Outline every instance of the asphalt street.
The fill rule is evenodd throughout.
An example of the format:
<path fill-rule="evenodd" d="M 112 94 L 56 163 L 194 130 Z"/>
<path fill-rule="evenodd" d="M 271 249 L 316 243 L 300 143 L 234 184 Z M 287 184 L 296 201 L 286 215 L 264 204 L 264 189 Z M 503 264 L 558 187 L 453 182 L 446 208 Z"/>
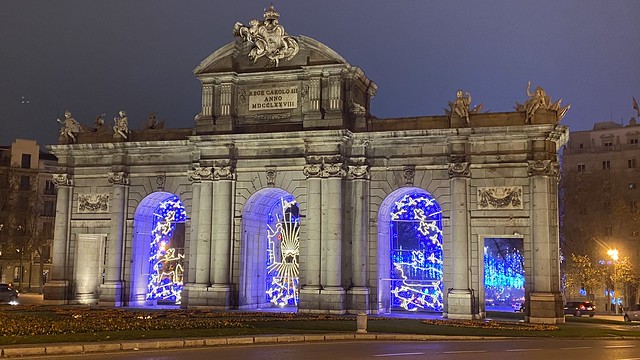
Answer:
<path fill-rule="evenodd" d="M 135 351 L 113 353 L 34 357 L 21 357 L 25 359 L 44 358 L 48 359 L 115 360 L 176 360 L 180 359 L 199 360 L 230 360 L 245 359 L 276 360 L 303 359 L 307 360 L 378 359 L 411 360 L 415 359 L 446 360 L 511 360 L 515 359 L 522 360 L 578 359 L 583 360 L 640 360 L 640 343 L 636 340 L 581 340 L 535 339 L 526 340 L 514 339 L 466 341 L 416 341 L 408 342 L 388 341 L 326 342 L 214 347 L 173 350 Z"/>

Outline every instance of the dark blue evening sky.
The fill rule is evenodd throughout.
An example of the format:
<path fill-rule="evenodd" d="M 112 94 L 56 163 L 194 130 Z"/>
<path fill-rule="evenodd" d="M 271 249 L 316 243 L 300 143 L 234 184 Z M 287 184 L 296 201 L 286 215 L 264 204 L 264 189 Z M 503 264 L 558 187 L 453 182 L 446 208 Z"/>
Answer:
<path fill-rule="evenodd" d="M 428 1 L 325 0 L 321 1 L 281 0 L 273 3 L 288 34 L 309 36 L 331 47 L 353 65 L 360 67 L 380 88 L 372 103 L 372 113 L 379 118 L 443 114 L 447 103 L 459 88 L 470 91 L 474 104 L 483 103 L 485 111 L 511 111 L 515 102 L 526 100 L 525 87 L 529 79 L 534 87 L 541 85 L 554 100 L 560 98 L 572 106 L 562 123 L 574 130 L 590 130 L 594 122 L 611 120 L 626 123 L 635 113 L 632 107 L 632 95 L 640 100 L 640 0 L 540 0 L 536 1 L 484 0 Z M 83 124 L 91 125 L 98 114 L 106 113 L 109 124 L 120 108 L 128 111 L 131 128 L 139 128 L 150 112 L 156 112 L 171 127 L 191 127 L 200 106 L 200 86 L 191 71 L 214 50 L 232 41 L 232 24 L 261 18 L 268 1 L 122 0 L 97 1 L 89 0 L 0 0 L 0 145 L 8 145 L 13 138 L 32 138 L 43 144 L 55 143 L 57 136 L 56 110 L 60 117 L 66 108 Z"/>

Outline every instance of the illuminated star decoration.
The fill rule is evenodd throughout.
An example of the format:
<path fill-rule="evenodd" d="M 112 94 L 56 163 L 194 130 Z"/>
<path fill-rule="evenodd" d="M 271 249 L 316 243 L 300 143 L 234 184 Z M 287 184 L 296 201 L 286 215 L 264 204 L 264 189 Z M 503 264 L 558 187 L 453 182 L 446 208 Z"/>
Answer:
<path fill-rule="evenodd" d="M 184 206 L 177 196 L 174 195 L 159 204 L 154 212 L 153 229 L 151 233 L 150 252 L 149 263 L 150 261 L 150 275 L 148 281 L 148 289 L 146 297 L 149 300 L 163 300 L 180 304 L 183 285 L 183 264 L 184 254 L 178 252 L 175 248 L 171 247 L 171 240 L 177 223 L 186 222 L 186 214 Z"/>
<path fill-rule="evenodd" d="M 434 311 L 443 311 L 443 286 L 442 282 L 443 262 L 441 210 L 437 202 L 426 193 L 412 193 L 404 196 L 394 204 L 391 213 L 390 231 L 391 235 L 391 306 L 396 308 L 400 307 L 410 311 L 425 310 Z"/>
<path fill-rule="evenodd" d="M 267 236 L 267 288 L 266 292 L 267 300 L 278 306 L 297 306 L 298 302 L 299 256 L 299 220 L 297 206 L 292 197 L 288 199 L 282 198 L 274 207 L 274 211 L 269 214 Z"/>
<path fill-rule="evenodd" d="M 524 257 L 518 249 L 512 246 L 506 246 L 502 245 L 499 250 L 496 246 L 490 247 L 484 246 L 484 266 L 485 288 L 485 298 L 491 298 L 497 301 L 505 300 L 520 301 L 524 291 Z"/>

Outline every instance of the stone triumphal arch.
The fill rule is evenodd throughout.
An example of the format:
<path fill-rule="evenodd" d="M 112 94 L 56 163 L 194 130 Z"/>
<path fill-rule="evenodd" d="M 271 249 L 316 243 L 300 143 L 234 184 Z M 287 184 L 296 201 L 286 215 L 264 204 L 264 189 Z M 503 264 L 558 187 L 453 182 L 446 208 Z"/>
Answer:
<path fill-rule="evenodd" d="M 62 128 L 59 144 L 50 147 L 66 172 L 57 175 L 58 194 L 51 280 L 45 287 L 45 302 L 143 306 L 171 303 L 186 307 L 258 309 L 278 305 L 309 313 L 384 313 L 392 311 L 441 311 L 446 317 L 464 319 L 483 318 L 488 305 L 485 299 L 485 239 L 514 239 L 519 240 L 527 317 L 531 322 L 563 322 L 560 288 L 557 193 L 558 149 L 566 141 L 567 128 L 558 124 L 566 109 L 551 101 L 540 87 L 512 112 L 490 114 L 472 106 L 470 94 L 459 91 L 444 115 L 380 119 L 370 114 L 370 102 L 378 86 L 329 47 L 307 36 L 288 36 L 271 6 L 264 14 L 264 20 L 234 25 L 235 40 L 212 53 L 193 70 L 202 85 L 202 106 L 191 129 L 171 129 L 150 118 L 143 131 L 131 130 L 125 111 L 120 111 L 114 129 L 97 120 L 91 131 L 80 131 L 88 126 Z"/>

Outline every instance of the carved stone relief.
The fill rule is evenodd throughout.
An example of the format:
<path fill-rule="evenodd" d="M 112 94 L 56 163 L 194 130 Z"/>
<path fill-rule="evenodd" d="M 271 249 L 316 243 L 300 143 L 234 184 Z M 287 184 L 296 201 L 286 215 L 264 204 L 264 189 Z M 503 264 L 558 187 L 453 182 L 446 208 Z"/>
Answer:
<path fill-rule="evenodd" d="M 449 163 L 448 169 L 448 173 L 450 177 L 467 177 L 471 174 L 469 169 L 470 163 L 468 162 L 460 162 L 458 163 Z"/>
<path fill-rule="evenodd" d="M 266 168 L 266 176 L 267 184 L 270 186 L 274 186 L 277 173 L 276 167 L 274 166 L 269 166 L 267 167 Z"/>
<path fill-rule="evenodd" d="M 109 213 L 109 194 L 104 193 L 102 194 L 78 194 L 78 213 Z"/>
<path fill-rule="evenodd" d="M 523 190 L 521 186 L 514 186 L 512 187 L 479 187 L 477 194 L 477 205 L 478 209 L 482 210 L 501 209 L 499 210 L 519 209 L 523 209 L 522 194 Z"/>
<path fill-rule="evenodd" d="M 403 175 L 404 181 L 406 185 L 412 185 L 414 184 L 415 170 L 415 166 L 405 166 L 403 170 Z"/>
<path fill-rule="evenodd" d="M 528 176 L 542 176 L 559 177 L 559 164 L 550 160 L 536 160 L 534 161 L 529 161 L 528 166 Z"/>
<path fill-rule="evenodd" d="M 56 187 L 57 186 L 72 186 L 73 184 L 73 180 L 71 175 L 67 174 L 53 174 L 53 181 Z"/>
<path fill-rule="evenodd" d="M 127 173 L 123 172 L 112 172 L 108 174 L 108 182 L 115 185 L 128 185 L 129 183 L 129 176 Z"/>

